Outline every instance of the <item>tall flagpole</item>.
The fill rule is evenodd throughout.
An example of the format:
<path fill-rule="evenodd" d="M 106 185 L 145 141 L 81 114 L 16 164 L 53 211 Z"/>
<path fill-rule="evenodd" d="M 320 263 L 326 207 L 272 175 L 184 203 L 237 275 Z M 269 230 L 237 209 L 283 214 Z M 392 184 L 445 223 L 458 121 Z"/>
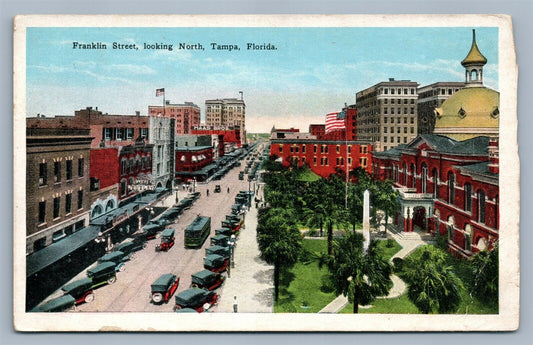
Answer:
<path fill-rule="evenodd" d="M 163 117 L 166 117 L 166 106 L 165 95 L 165 91 L 166 91 L 164 87 L 163 89 Z"/>
<path fill-rule="evenodd" d="M 346 172 L 345 191 L 345 209 L 347 209 L 348 189 L 348 176 L 349 172 L 348 161 L 348 143 L 347 136 L 348 138 L 347 128 L 346 123 L 347 125 L 347 105 L 345 102 L 345 123 L 344 127 L 345 135 L 345 139 L 346 159 L 345 164 L 346 168 Z"/>

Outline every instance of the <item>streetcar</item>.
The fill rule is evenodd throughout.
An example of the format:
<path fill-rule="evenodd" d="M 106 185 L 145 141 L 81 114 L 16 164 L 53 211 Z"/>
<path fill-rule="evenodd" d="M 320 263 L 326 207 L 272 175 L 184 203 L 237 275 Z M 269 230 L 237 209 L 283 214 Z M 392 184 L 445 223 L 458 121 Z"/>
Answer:
<path fill-rule="evenodd" d="M 202 246 L 209 235 L 211 230 L 211 218 L 204 216 L 197 216 L 194 220 L 185 230 L 185 238 L 184 240 L 186 248 L 198 248 Z"/>

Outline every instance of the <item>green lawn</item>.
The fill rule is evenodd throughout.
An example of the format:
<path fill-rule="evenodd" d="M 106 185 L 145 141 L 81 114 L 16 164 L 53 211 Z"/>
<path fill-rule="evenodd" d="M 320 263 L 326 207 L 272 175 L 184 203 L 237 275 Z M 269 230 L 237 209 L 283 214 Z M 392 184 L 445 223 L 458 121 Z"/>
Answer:
<path fill-rule="evenodd" d="M 322 178 L 321 177 L 313 172 L 311 169 L 307 169 L 297 177 L 299 181 L 313 182 L 318 180 Z"/>
<path fill-rule="evenodd" d="M 274 307 L 274 311 L 278 313 L 315 313 L 319 311 L 336 298 L 336 294 L 325 286 L 324 282 L 329 272 L 325 266 L 319 269 L 317 257 L 311 254 L 300 260 L 290 269 L 282 271 L 280 281 L 280 293 L 279 300 Z M 327 241 L 323 239 L 303 240 L 303 248 L 310 253 L 327 253 Z M 379 241 L 378 246 L 386 258 L 390 259 L 395 253 L 401 249 L 401 246 L 394 241 L 392 247 L 388 249 L 386 241 Z"/>
<path fill-rule="evenodd" d="M 496 302 L 492 305 L 488 305 L 481 302 L 474 298 L 470 297 L 467 286 L 470 282 L 470 267 L 467 261 L 455 258 L 446 251 L 448 258 L 448 263 L 453 266 L 455 272 L 463 282 L 464 286 L 460 293 L 461 297 L 461 303 L 455 314 L 498 314 L 498 306 Z M 400 314 L 409 314 L 420 313 L 414 304 L 408 299 L 407 294 L 394 299 L 379 299 L 373 302 L 372 307 L 367 309 L 359 308 L 359 313 L 377 313 Z M 425 245 L 416 249 L 409 257 L 419 257 L 424 250 Z M 353 313 L 353 304 L 350 304 L 339 313 Z"/>
<path fill-rule="evenodd" d="M 300 260 L 291 268 L 282 272 L 280 279 L 280 292 L 279 299 L 274 306 L 274 312 L 279 313 L 315 313 L 319 311 L 337 297 L 335 293 L 324 291 L 322 280 L 329 273 L 326 267 L 319 269 L 317 260 L 310 254 L 306 263 Z M 327 252 L 327 242 L 324 240 L 303 240 L 303 248 L 312 253 L 323 253 Z"/>

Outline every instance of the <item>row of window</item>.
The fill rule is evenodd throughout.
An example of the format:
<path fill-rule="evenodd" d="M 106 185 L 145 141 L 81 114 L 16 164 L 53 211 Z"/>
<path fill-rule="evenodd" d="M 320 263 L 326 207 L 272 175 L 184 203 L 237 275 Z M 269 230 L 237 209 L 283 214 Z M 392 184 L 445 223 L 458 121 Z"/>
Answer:
<path fill-rule="evenodd" d="M 409 108 L 405 107 L 406 108 L 403 108 L 403 114 L 409 114 L 414 115 L 415 113 L 414 107 Z M 402 110 L 400 107 L 396 108 L 391 107 L 390 109 L 390 113 L 391 115 L 395 114 L 395 109 L 397 109 L 396 115 L 397 114 L 402 114 L 401 110 Z M 383 110 L 383 114 L 387 115 L 388 113 L 389 115 L 389 109 L 388 107 L 384 107 Z"/>
<path fill-rule="evenodd" d="M 405 145 L 408 141 L 409 136 L 403 136 L 403 142 Z M 402 137 L 398 136 L 397 138 L 396 136 L 396 143 L 398 143 L 398 144 L 402 142 Z M 390 142 L 391 144 L 395 142 L 395 137 L 390 135 Z M 388 143 L 388 139 L 389 137 L 385 136 L 383 138 L 383 142 L 386 143 Z M 385 149 L 386 151 L 386 148 Z"/>
<path fill-rule="evenodd" d="M 125 140 L 133 140 L 134 136 L 135 128 L 103 128 L 103 137 L 105 141 L 114 140 L 120 141 Z M 148 138 L 148 128 L 138 128 L 138 132 L 139 136 L 143 137 Z"/>
<path fill-rule="evenodd" d="M 409 104 L 415 104 L 415 100 L 416 99 L 412 98 L 410 100 L 406 98 L 407 99 L 403 99 L 403 103 L 404 105 Z M 397 101 L 396 103 L 396 99 L 392 98 L 393 99 L 390 99 L 390 104 L 395 104 L 395 103 L 399 105 L 402 104 L 402 99 L 397 99 Z M 384 98 L 386 99 L 383 99 L 383 104 L 389 104 L 389 100 L 388 98 Z M 380 100 L 378 100 L 378 104 L 380 104 Z"/>
<path fill-rule="evenodd" d="M 396 94 L 401 95 L 403 90 L 403 94 L 406 95 L 410 93 L 412 95 L 416 94 L 415 93 L 415 88 L 379 88 L 378 90 L 378 94 L 389 94 L 389 90 L 390 90 L 390 94 Z"/>
<path fill-rule="evenodd" d="M 390 127 L 390 133 L 393 134 L 394 132 L 394 128 L 396 128 L 396 131 L 399 135 L 401 132 L 402 127 L 398 126 L 399 127 Z M 414 134 L 414 127 L 403 127 L 403 133 L 406 134 L 408 133 L 408 128 L 410 128 L 410 130 L 409 130 L 411 134 Z M 388 127 L 384 127 L 383 129 L 383 133 L 388 133 Z"/>
<path fill-rule="evenodd" d="M 84 228 L 85 224 L 85 220 L 81 220 L 73 224 L 69 225 L 59 230 L 55 231 L 52 235 L 52 242 L 56 242 L 75 232 L 79 231 L 80 229 Z M 46 247 L 46 236 L 37 240 L 33 243 L 34 251 L 35 252 L 42 249 Z"/>
<path fill-rule="evenodd" d="M 125 175 L 129 173 L 134 173 L 151 169 L 151 156 L 147 156 L 137 157 L 136 159 L 132 158 L 128 159 L 123 158 L 121 161 L 121 175 Z"/>
<path fill-rule="evenodd" d="M 40 201 L 38 207 L 38 223 L 41 224 L 46 222 L 47 206 L 47 200 L 43 201 Z M 52 217 L 54 220 L 60 217 L 61 203 L 61 197 L 60 196 L 53 198 L 52 205 L 53 205 L 52 212 Z M 65 195 L 64 202 L 64 214 L 67 215 L 71 214 L 72 202 L 72 194 L 70 193 Z M 83 190 L 77 191 L 77 210 L 83 209 Z"/>
<path fill-rule="evenodd" d="M 44 186 L 48 184 L 48 164 L 45 162 L 39 164 L 39 180 L 38 182 L 39 186 Z M 54 162 L 53 173 L 53 183 L 60 183 L 62 180 L 62 166 L 61 161 L 56 161 L 58 162 Z M 73 161 L 69 159 L 65 163 L 65 175 L 66 181 L 72 180 L 73 176 Z M 78 177 L 84 177 L 84 158 L 78 158 Z"/>
<path fill-rule="evenodd" d="M 359 146 L 359 153 L 362 154 L 367 154 L 368 152 L 368 146 L 366 145 L 361 145 L 363 146 Z M 327 145 L 320 145 L 320 153 L 329 153 L 329 146 Z M 290 152 L 293 153 L 299 153 L 300 149 L 300 146 L 296 146 L 292 145 L 294 146 L 290 146 Z M 317 153 L 318 151 L 318 145 L 313 145 L 313 153 Z M 306 145 L 301 145 L 302 153 L 306 153 Z M 336 153 L 340 153 L 340 149 L 341 145 L 336 145 Z M 283 145 L 279 145 L 279 152 L 282 153 L 283 151 Z M 348 145 L 348 153 L 351 153 L 351 145 Z"/>

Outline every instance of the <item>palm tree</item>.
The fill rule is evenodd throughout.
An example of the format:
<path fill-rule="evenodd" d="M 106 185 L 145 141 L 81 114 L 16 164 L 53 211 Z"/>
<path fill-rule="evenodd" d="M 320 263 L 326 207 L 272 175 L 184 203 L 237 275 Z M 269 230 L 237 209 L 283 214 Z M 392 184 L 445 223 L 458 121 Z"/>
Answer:
<path fill-rule="evenodd" d="M 492 251 L 482 251 L 475 255 L 471 263 L 473 274 L 473 283 L 471 287 L 471 293 L 480 300 L 486 302 L 494 302 L 498 300 L 498 294 L 499 290 L 498 288 L 499 280 L 498 245 Z"/>
<path fill-rule="evenodd" d="M 462 287 L 462 282 L 454 273 L 451 265 L 446 264 L 446 257 L 444 252 L 432 246 L 428 246 L 418 259 L 407 259 L 407 263 L 408 267 L 406 275 L 408 286 L 408 297 L 422 313 L 447 313 L 455 311 L 458 307 L 460 303 L 460 296 L 459 292 Z"/>
<path fill-rule="evenodd" d="M 390 263 L 379 254 L 376 247 L 376 241 L 371 242 L 366 256 L 363 249 L 363 236 L 359 233 L 354 233 L 350 232 L 344 237 L 335 241 L 333 249 L 333 256 L 330 256 L 327 262 L 336 292 L 348 297 L 348 300 L 354 305 L 353 312 L 358 314 L 358 304 L 366 305 L 374 301 L 376 297 L 386 295 L 392 286 L 391 274 L 392 270 Z"/>
<path fill-rule="evenodd" d="M 274 265 L 274 273 L 275 301 L 278 301 L 279 293 L 279 287 L 280 269 L 283 267 L 289 267 L 297 261 L 302 245 L 302 238 L 294 220 L 294 215 L 290 210 L 283 208 L 271 208 L 260 217 L 258 227 L 258 243 L 262 258 L 268 263 Z"/>

